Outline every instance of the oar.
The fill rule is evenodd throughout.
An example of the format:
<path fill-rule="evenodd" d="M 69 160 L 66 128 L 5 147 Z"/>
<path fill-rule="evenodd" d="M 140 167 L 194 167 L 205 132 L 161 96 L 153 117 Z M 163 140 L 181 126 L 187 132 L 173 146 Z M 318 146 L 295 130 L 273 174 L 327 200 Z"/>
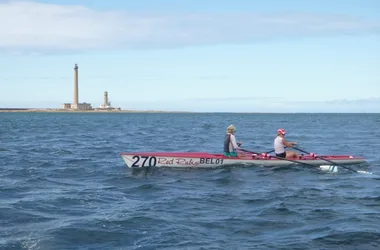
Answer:
<path fill-rule="evenodd" d="M 370 172 L 359 170 L 355 170 L 351 168 L 344 166 L 341 165 L 329 160 L 324 158 L 317 155 L 316 154 L 316 158 L 318 158 L 322 160 L 326 161 L 337 166 L 347 169 L 354 172 L 366 174 L 373 174 Z M 310 153 L 306 151 L 293 146 L 294 149 L 299 150 L 299 151 L 310 155 L 312 153 Z"/>
<path fill-rule="evenodd" d="M 303 165 L 307 165 L 312 167 L 315 168 L 316 166 L 311 164 L 298 161 L 285 158 L 279 157 L 275 155 L 274 155 L 270 157 L 273 157 L 282 160 L 283 160 L 299 164 Z M 333 166 L 334 167 L 326 166 L 328 167 L 322 166 L 320 166 L 320 169 L 326 171 L 336 172 L 339 170 Z M 257 153 L 247 150 L 243 150 L 243 151 L 256 154 Z"/>
<path fill-rule="evenodd" d="M 266 152 L 264 153 L 268 154 L 274 152 L 275 150 L 274 149 Z"/>

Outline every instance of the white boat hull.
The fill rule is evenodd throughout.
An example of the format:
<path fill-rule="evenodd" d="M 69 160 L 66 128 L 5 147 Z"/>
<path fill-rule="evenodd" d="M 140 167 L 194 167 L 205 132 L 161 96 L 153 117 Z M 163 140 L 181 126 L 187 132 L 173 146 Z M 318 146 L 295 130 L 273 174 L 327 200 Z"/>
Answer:
<path fill-rule="evenodd" d="M 198 153 L 120 153 L 124 161 L 129 168 L 158 167 L 187 168 L 211 168 L 234 165 L 238 164 L 243 165 L 270 166 L 285 166 L 293 164 L 295 163 L 290 161 L 279 159 L 273 157 L 269 158 L 258 157 L 254 158 L 250 155 L 245 155 L 239 158 L 233 157 L 226 157 L 220 154 Z M 339 165 L 344 165 L 357 164 L 365 162 L 365 159 L 360 157 L 346 156 L 325 156 L 323 157 Z M 291 159 L 303 164 L 318 166 L 328 164 L 325 160 L 313 158 L 307 155 L 304 159 Z"/>

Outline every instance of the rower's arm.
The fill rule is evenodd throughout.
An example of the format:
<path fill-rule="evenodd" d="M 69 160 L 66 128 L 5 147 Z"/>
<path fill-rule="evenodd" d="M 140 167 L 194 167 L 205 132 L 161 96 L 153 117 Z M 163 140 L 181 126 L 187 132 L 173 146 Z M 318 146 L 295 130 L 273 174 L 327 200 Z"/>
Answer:
<path fill-rule="evenodd" d="M 231 142 L 233 146 L 234 149 L 240 148 L 239 147 L 237 144 L 236 139 L 234 135 L 232 135 L 231 138 Z"/>
<path fill-rule="evenodd" d="M 297 144 L 294 142 L 287 142 L 285 138 L 282 138 L 282 140 L 283 144 L 287 147 L 292 147 Z"/>

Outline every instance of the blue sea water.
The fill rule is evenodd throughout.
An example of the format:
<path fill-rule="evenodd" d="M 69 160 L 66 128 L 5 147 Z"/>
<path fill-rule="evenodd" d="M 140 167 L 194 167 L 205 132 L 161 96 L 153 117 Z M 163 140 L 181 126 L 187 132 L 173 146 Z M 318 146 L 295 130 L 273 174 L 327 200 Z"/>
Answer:
<path fill-rule="evenodd" d="M 380 249 L 380 114 L 224 114 L 220 113 L 200 114 L 76 113 L 0 113 L 0 249 Z M 237 127 L 236 136 L 246 149 L 263 152 L 271 150 L 276 131 L 280 126 L 288 131 L 287 139 L 298 142 L 299 147 L 318 154 L 339 154 L 365 156 L 368 164 L 352 165 L 353 169 L 371 171 L 373 175 L 354 173 L 343 169 L 337 173 L 330 173 L 304 166 L 270 167 L 245 167 L 237 166 L 229 168 L 180 170 L 170 169 L 150 169 L 137 172 L 127 168 L 120 156 L 120 152 L 137 151 L 201 151 L 222 153 L 225 128 L 232 123 Z"/>

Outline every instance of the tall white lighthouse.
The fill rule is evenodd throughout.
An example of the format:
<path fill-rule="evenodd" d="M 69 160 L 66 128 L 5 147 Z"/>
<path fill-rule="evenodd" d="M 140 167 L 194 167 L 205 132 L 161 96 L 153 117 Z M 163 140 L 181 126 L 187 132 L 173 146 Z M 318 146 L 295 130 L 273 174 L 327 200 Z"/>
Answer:
<path fill-rule="evenodd" d="M 74 94 L 73 105 L 77 108 L 79 103 L 78 86 L 78 68 L 77 64 L 75 64 L 74 71 Z"/>

